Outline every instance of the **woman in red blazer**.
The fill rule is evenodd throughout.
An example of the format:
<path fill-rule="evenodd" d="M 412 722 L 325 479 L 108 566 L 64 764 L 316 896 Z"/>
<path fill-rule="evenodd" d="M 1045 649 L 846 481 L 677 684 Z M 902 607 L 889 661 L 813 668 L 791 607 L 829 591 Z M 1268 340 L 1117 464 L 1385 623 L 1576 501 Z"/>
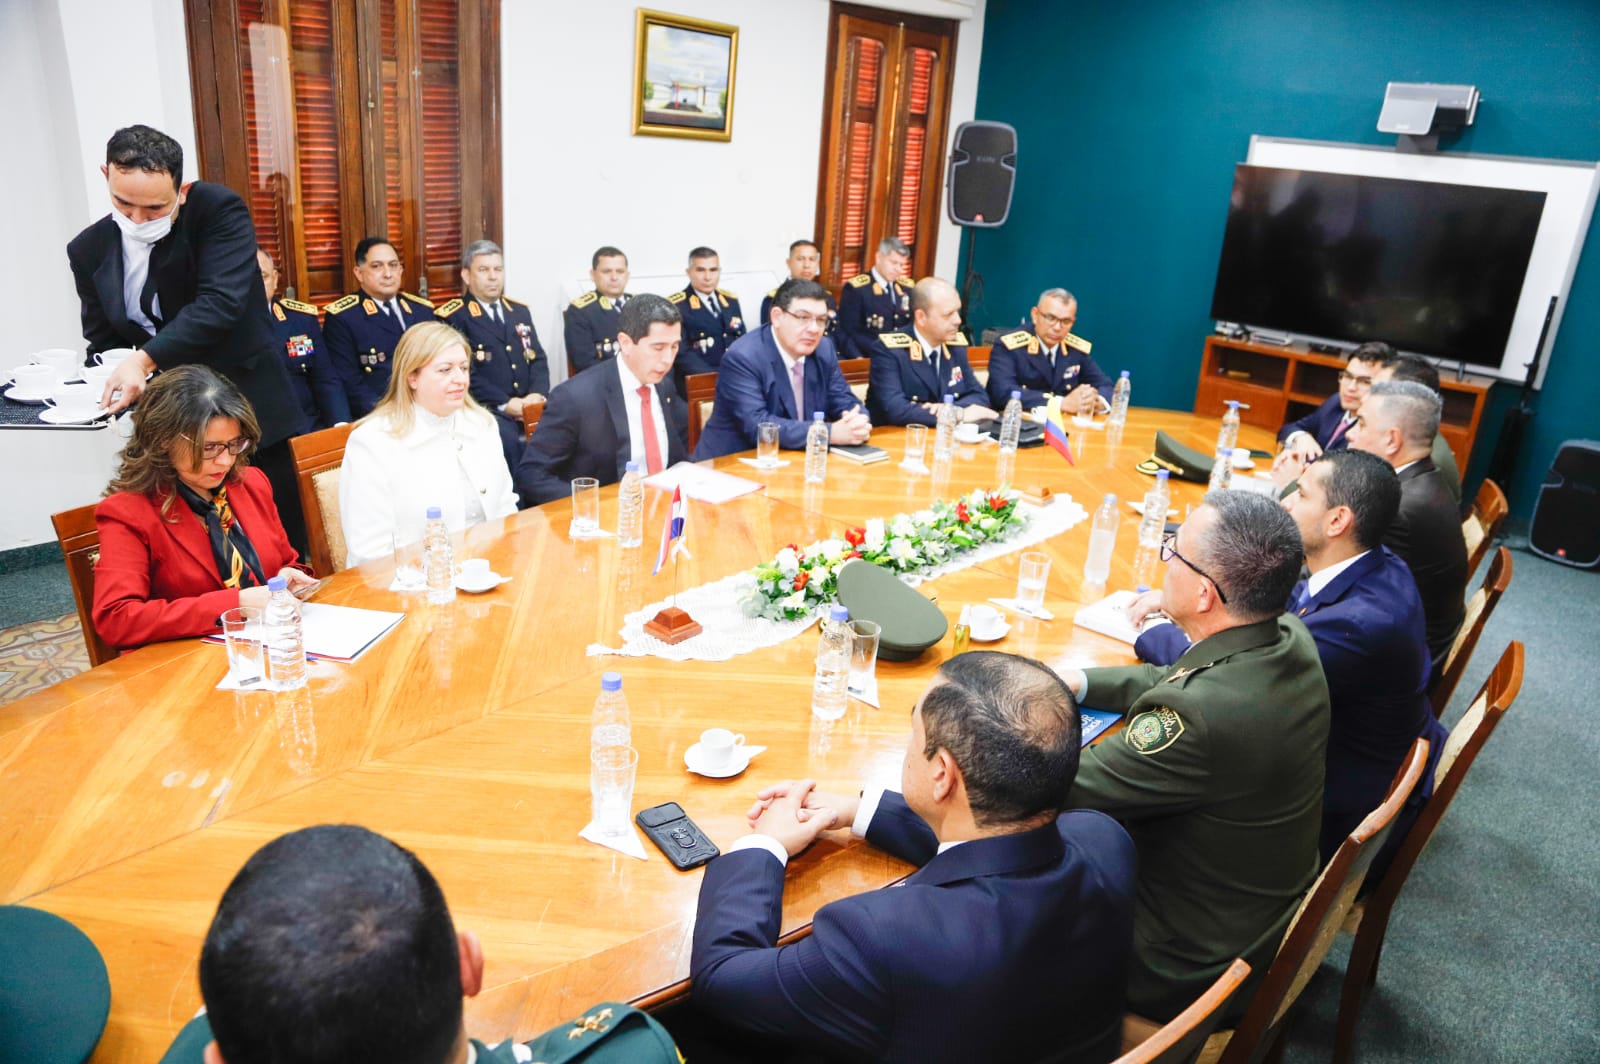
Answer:
<path fill-rule="evenodd" d="M 127 649 L 153 642 L 203 635 L 218 629 L 220 614 L 235 607 L 263 607 L 268 600 L 267 579 L 285 574 L 291 590 L 311 583 L 283 529 L 266 476 L 246 463 L 261 434 L 253 410 L 234 384 L 202 365 L 184 365 L 159 374 L 145 391 L 133 413 L 133 433 L 122 454 L 120 467 L 96 513 L 100 554 L 95 570 L 93 624 L 105 642 Z"/>

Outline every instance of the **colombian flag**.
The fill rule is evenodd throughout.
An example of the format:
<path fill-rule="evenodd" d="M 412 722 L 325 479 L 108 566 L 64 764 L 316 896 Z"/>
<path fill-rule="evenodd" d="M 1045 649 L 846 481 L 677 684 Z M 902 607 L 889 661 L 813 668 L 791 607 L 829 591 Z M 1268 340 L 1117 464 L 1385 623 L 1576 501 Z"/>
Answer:
<path fill-rule="evenodd" d="M 675 556 L 678 552 L 689 553 L 683 544 L 687 513 L 680 485 L 675 487 L 667 520 L 664 525 L 658 555 L 652 575 L 657 575 L 670 556 Z"/>
<path fill-rule="evenodd" d="M 1065 458 L 1071 464 L 1075 465 L 1075 460 L 1073 456 L 1063 414 L 1061 410 L 1061 397 L 1052 397 L 1049 401 L 1046 412 L 1045 429 L 1045 437 L 1048 444 Z"/>

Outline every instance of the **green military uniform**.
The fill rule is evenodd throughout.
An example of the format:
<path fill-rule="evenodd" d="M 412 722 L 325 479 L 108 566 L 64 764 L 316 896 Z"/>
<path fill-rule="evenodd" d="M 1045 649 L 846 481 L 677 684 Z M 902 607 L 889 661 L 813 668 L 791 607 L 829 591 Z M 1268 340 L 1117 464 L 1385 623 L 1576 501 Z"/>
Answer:
<path fill-rule="evenodd" d="M 1195 644 L 1170 668 L 1148 665 L 1088 670 L 1084 704 L 1127 713 L 1124 732 L 1085 750 L 1068 805 L 1101 810 L 1121 820 L 1137 845 L 1139 869 L 1135 919 L 1135 963 L 1129 979 L 1128 1008 L 1141 1015 L 1164 1023 L 1198 997 L 1235 957 L 1243 956 L 1258 976 L 1264 973 L 1299 902 L 1319 871 L 1319 837 L 1330 712 L 1329 693 L 1313 638 L 1299 619 L 1287 615 L 1219 632 Z"/>

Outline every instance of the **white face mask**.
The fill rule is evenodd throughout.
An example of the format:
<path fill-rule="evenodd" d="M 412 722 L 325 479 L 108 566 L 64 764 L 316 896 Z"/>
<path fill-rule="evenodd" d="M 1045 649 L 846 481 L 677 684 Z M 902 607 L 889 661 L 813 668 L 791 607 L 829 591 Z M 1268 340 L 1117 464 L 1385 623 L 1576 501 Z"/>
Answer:
<path fill-rule="evenodd" d="M 115 223 L 125 236 L 140 243 L 153 244 L 166 236 L 171 230 L 177 209 L 175 205 L 173 210 L 163 217 L 140 223 L 135 222 L 120 211 L 114 208 L 111 215 Z"/>

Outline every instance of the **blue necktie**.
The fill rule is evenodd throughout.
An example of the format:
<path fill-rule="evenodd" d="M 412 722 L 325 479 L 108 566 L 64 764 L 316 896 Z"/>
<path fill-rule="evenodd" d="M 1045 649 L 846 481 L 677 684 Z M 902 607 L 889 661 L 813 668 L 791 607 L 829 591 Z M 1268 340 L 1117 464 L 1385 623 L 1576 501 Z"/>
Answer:
<path fill-rule="evenodd" d="M 1309 583 L 1300 585 L 1298 589 L 1292 609 L 1297 615 L 1304 612 L 1311 600 L 1311 596 L 1309 592 Z"/>

